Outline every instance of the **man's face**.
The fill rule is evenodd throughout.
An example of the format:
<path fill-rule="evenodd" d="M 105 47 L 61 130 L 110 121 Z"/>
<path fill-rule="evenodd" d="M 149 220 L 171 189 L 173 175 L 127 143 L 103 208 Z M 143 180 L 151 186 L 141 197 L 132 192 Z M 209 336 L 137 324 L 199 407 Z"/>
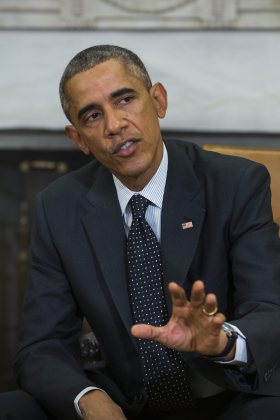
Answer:
<path fill-rule="evenodd" d="M 70 99 L 69 114 L 72 124 L 66 127 L 67 134 L 85 154 L 92 154 L 128 187 L 134 190 L 140 190 L 147 184 L 157 170 L 162 157 L 163 147 L 158 118 L 164 118 L 167 105 L 165 88 L 159 83 L 155 84 L 148 92 L 143 82 L 125 68 L 119 60 L 108 60 L 87 71 L 77 74 L 67 82 L 66 89 Z"/>

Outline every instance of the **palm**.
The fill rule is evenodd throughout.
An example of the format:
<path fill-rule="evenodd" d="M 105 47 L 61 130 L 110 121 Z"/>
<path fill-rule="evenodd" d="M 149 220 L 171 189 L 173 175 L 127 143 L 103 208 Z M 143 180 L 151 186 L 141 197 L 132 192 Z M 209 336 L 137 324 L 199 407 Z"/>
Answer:
<path fill-rule="evenodd" d="M 132 330 L 132 333 L 139 338 L 149 338 L 157 340 L 166 346 L 176 350 L 186 352 L 195 351 L 207 355 L 218 353 L 218 349 L 220 344 L 220 337 L 221 325 L 225 317 L 221 314 L 209 317 L 203 313 L 202 308 L 206 306 L 208 312 L 212 312 L 217 304 L 215 295 L 209 295 L 205 296 L 203 283 L 200 281 L 196 281 L 193 286 L 190 301 L 187 300 L 183 289 L 175 283 L 171 283 L 169 287 L 173 304 L 173 312 L 171 318 L 165 326 L 161 327 L 155 327 L 148 325 L 135 325 Z"/>

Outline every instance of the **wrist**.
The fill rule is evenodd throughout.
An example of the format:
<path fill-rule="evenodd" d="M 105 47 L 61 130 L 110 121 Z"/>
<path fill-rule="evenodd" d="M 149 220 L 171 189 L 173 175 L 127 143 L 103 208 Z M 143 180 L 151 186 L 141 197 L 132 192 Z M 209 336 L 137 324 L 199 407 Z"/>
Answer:
<path fill-rule="evenodd" d="M 100 398 L 100 394 L 104 394 L 104 391 L 99 389 L 95 389 L 91 390 L 85 394 L 80 398 L 78 404 L 81 412 L 84 416 L 85 413 L 95 400 L 97 397 L 97 401 L 98 403 L 98 398 Z"/>
<path fill-rule="evenodd" d="M 225 345 L 221 348 L 224 348 L 218 353 L 214 355 L 205 356 L 214 361 L 229 361 L 233 359 L 235 355 L 236 347 L 236 343 L 238 336 L 237 332 L 234 329 L 231 325 L 225 323 L 222 325 L 222 329 L 221 333 L 226 339 Z"/>

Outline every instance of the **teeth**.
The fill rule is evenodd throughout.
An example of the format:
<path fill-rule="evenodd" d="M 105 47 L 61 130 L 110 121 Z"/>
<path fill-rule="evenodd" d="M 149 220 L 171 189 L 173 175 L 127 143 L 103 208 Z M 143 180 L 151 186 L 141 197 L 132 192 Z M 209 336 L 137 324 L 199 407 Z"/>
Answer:
<path fill-rule="evenodd" d="M 121 148 L 121 150 L 126 150 L 134 143 L 131 141 L 129 141 L 125 143 Z"/>

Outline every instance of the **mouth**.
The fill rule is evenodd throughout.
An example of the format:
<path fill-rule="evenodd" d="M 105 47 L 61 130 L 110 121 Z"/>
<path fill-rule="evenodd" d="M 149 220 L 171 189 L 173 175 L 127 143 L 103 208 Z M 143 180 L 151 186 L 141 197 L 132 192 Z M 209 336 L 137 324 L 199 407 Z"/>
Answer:
<path fill-rule="evenodd" d="M 129 156 L 132 154 L 133 154 L 137 147 L 137 143 L 140 141 L 136 139 L 129 139 L 124 142 L 120 144 L 115 148 L 114 153 L 115 155 L 122 156 Z"/>

